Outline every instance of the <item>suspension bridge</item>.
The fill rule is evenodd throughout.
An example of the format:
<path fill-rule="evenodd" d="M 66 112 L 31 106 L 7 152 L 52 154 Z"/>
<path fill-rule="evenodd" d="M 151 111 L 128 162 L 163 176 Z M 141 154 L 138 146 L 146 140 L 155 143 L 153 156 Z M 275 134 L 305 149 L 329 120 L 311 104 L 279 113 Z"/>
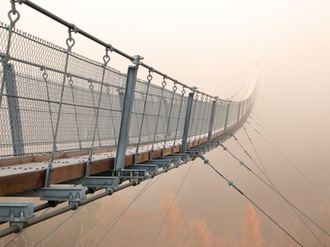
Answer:
<path fill-rule="evenodd" d="M 16 233 L 32 225 L 74 209 L 128 187 L 133 186 L 185 164 L 200 157 L 234 188 L 243 195 L 241 190 L 214 167 L 203 155 L 209 151 L 220 146 L 227 150 L 223 143 L 234 135 L 246 122 L 254 105 L 258 75 L 257 68 L 252 72 L 248 81 L 236 95 L 226 100 L 207 94 L 195 87 L 181 82 L 169 75 L 143 62 L 143 57 L 137 55 L 131 56 L 28 0 L 18 2 L 41 13 L 59 23 L 69 31 L 65 42 L 67 47 L 60 47 L 47 41 L 15 28 L 16 23 L 20 21 L 20 14 L 15 1 L 11 1 L 12 7 L 8 14 L 10 24 L 0 23 L 0 56 L 1 60 L 0 119 L 1 132 L 0 139 L 0 197 L 33 197 L 41 199 L 39 205 L 29 202 L 0 202 L 0 221 L 4 224 L 8 222 L 9 226 L 0 232 L 0 236 Z M 78 34 L 104 48 L 104 55 L 99 62 L 75 53 L 76 38 Z M 127 73 L 112 68 L 111 58 L 115 54 L 127 60 Z M 66 206 L 40 216 L 35 216 L 36 212 L 65 203 Z M 299 246 L 301 244 L 288 234 Z M 96 195 L 92 194 L 96 191 L 101 191 Z"/>

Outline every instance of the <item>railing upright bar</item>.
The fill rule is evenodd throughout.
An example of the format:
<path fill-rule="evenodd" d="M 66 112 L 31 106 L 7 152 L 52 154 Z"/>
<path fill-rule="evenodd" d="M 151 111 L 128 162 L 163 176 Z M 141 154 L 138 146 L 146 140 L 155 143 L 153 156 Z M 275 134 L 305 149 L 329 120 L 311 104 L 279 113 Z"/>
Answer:
<path fill-rule="evenodd" d="M 185 153 L 187 149 L 188 137 L 188 132 L 191 118 L 191 114 L 194 98 L 195 91 L 194 91 L 190 93 L 189 92 L 187 108 L 186 113 L 185 123 L 184 128 L 181 147 L 181 153 Z"/>
<path fill-rule="evenodd" d="M 228 102 L 226 112 L 225 119 L 224 128 L 224 132 L 228 131 L 227 130 L 228 121 L 230 109 L 231 102 Z"/>
<path fill-rule="evenodd" d="M 213 129 L 214 129 L 215 112 L 215 111 L 217 103 L 217 99 L 213 100 L 212 105 L 210 119 L 209 123 L 208 138 L 208 142 L 211 142 Z"/>
<path fill-rule="evenodd" d="M 138 63 L 134 66 L 129 66 L 128 68 L 126 85 L 122 112 L 118 144 L 116 152 L 115 164 L 114 169 L 117 171 L 124 169 L 126 151 L 129 137 L 129 131 L 131 119 L 132 111 L 132 106 L 134 98 L 135 87 L 138 68 Z"/>

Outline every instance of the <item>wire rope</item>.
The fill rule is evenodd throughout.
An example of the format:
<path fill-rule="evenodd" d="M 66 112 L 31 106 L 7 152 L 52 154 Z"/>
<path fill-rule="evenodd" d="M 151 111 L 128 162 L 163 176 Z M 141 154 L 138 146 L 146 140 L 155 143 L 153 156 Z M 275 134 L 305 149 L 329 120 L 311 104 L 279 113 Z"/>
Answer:
<path fill-rule="evenodd" d="M 108 218 L 108 217 L 124 202 L 117 204 L 115 208 L 112 209 L 102 220 L 98 222 L 99 223 L 92 228 L 84 237 L 80 239 L 80 241 L 75 245 L 76 247 L 86 239 L 94 230 Z M 152 179 L 153 182 L 147 187 L 144 189 L 143 190 L 140 196 L 153 185 L 157 181 L 158 181 L 162 174 L 155 179 Z M 131 195 L 134 191 L 134 190 L 124 198 L 125 199 Z"/>
<path fill-rule="evenodd" d="M 23 231 L 24 233 L 27 228 L 24 229 L 16 235 L 8 242 L 3 246 L 6 247 L 13 241 L 17 238 L 22 235 Z M 41 215 L 45 214 L 50 208 L 47 208 Z"/>
<path fill-rule="evenodd" d="M 286 230 L 280 225 L 267 213 L 260 207 L 250 198 L 239 189 L 232 181 L 228 179 L 211 164 L 203 155 L 199 155 L 199 157 L 203 160 L 205 164 L 209 165 L 212 169 L 228 183 L 228 185 L 232 187 L 243 196 L 251 203 L 257 208 L 268 218 L 277 226 L 289 237 L 300 246 L 304 246 Z"/>
<path fill-rule="evenodd" d="M 310 219 L 310 218 L 294 205 L 286 198 L 280 192 L 277 188 L 268 177 L 266 177 L 270 184 L 269 184 L 258 175 L 252 170 L 247 166 L 244 164 L 243 166 L 246 168 L 261 181 L 271 189 L 279 196 L 286 201 L 293 211 L 302 222 L 309 230 L 315 238 L 319 241 L 322 246 L 324 246 L 322 242 L 313 231 L 301 217 L 296 211 L 296 210 L 300 212 L 302 214 L 308 219 L 316 226 L 322 231 L 329 236 L 330 236 L 325 230 L 316 223 Z M 295 229 L 294 225 L 291 220 L 281 201 L 280 201 L 282 206 L 284 209 L 288 217 L 296 232 L 297 233 L 296 229 Z"/>
<path fill-rule="evenodd" d="M 257 134 L 261 136 L 264 141 L 266 141 L 274 150 L 280 154 L 282 158 L 283 158 L 294 168 L 308 181 L 322 194 L 325 195 L 323 196 L 329 200 L 330 200 L 330 199 L 315 183 L 303 173 L 299 170 L 297 166 L 287 157 L 277 148 L 276 148 L 274 144 L 273 144 L 257 130 L 258 129 L 253 128 L 251 124 L 247 121 L 248 124 L 254 129 Z"/>
<path fill-rule="evenodd" d="M 174 204 L 181 190 L 184 183 L 185 183 L 186 179 L 188 176 L 191 170 L 194 163 L 194 161 L 193 161 L 186 174 L 183 180 L 182 180 L 181 184 L 169 209 L 163 221 L 161 226 L 158 231 L 154 240 L 152 246 L 155 246 L 155 244 L 164 226 L 168 216 L 171 211 Z"/>
<path fill-rule="evenodd" d="M 95 246 L 99 246 L 99 245 L 109 233 L 113 228 L 119 221 L 122 217 L 127 211 L 130 207 L 142 194 L 144 190 L 152 180 L 149 180 L 147 184 L 144 187 L 130 203 L 122 212 L 117 218 L 114 222 L 102 237 L 97 243 Z"/>

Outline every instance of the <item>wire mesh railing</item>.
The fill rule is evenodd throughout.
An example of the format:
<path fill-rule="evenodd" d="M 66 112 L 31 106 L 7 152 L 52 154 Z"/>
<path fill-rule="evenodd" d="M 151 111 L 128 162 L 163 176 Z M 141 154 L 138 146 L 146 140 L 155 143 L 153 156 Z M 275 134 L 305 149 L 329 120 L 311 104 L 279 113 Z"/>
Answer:
<path fill-rule="evenodd" d="M 109 147 L 117 148 L 122 137 L 121 130 L 123 122 L 129 120 L 127 142 L 124 146 L 134 146 L 138 154 L 142 145 L 151 145 L 150 149 L 170 147 L 183 142 L 196 140 L 225 130 L 243 118 L 252 106 L 254 94 L 240 102 L 225 101 L 206 94 L 194 88 L 179 82 L 171 77 L 141 62 L 141 56 L 130 56 L 36 5 L 29 1 L 21 2 L 68 27 L 69 32 L 66 41 L 67 48 L 60 47 L 49 42 L 16 29 L 15 25 L 19 18 L 19 12 L 13 7 L 9 12 L 10 25 L 0 23 L 0 53 L 1 61 L 0 70 L 1 80 L 0 103 L 0 159 L 4 159 L 42 153 L 54 153 L 72 150 L 90 150 L 90 157 L 95 149 Z M 135 83 L 133 89 L 131 106 L 125 106 L 127 90 L 130 86 L 128 75 L 110 67 L 112 51 L 134 63 L 136 70 L 145 70 L 146 78 L 139 79 L 134 78 Z M 101 61 L 95 61 L 74 52 L 75 40 L 73 36 L 79 34 L 106 48 Z M 191 93 L 192 104 L 189 111 L 189 97 Z M 125 119 L 123 115 L 128 112 L 129 118 Z"/>

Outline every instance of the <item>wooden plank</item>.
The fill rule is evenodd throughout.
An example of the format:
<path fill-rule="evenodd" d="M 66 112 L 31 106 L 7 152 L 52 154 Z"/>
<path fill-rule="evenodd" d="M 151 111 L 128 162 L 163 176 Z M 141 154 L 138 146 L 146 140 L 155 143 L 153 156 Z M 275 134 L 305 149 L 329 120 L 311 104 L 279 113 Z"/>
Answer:
<path fill-rule="evenodd" d="M 43 169 L 36 170 L 13 175 L 5 175 L 0 177 L 0 196 L 4 196 L 26 191 L 42 188 L 44 184 L 45 174 L 45 170 Z M 75 179 L 83 177 L 85 173 L 85 162 L 82 162 L 86 157 L 78 159 L 72 163 L 68 162 L 67 166 L 59 160 L 64 157 L 69 158 L 89 154 L 85 151 L 75 152 L 57 154 L 56 156 L 57 160 L 53 163 L 59 166 L 54 165 L 51 181 L 52 184 L 63 183 Z M 102 158 L 97 157 L 97 159 L 92 162 L 90 174 L 93 175 L 112 170 L 114 165 L 114 158 L 106 155 Z M 46 161 L 49 159 L 49 155 L 39 156 L 30 157 L 19 159 L 15 159 L 15 163 L 10 160 L 2 161 L 1 164 L 9 164 L 10 167 L 13 163 L 18 164 L 17 162 L 22 162 L 22 165 L 27 162 L 35 162 Z M 150 152 L 148 151 L 137 155 L 136 163 L 141 163 L 150 159 Z M 126 155 L 125 162 L 125 167 L 129 166 L 134 164 L 134 154 Z M 203 138 L 197 142 L 188 142 L 188 148 L 196 146 L 200 143 L 201 144 L 207 142 L 207 138 Z M 154 150 L 151 156 L 153 160 L 161 157 L 162 153 L 160 149 Z M 168 147 L 164 151 L 165 156 L 172 154 L 172 147 Z M 212 139 L 217 138 L 225 133 L 221 131 L 212 135 Z M 179 153 L 181 149 L 181 145 L 176 145 L 174 148 L 174 153 Z M 106 152 L 111 152 L 116 151 L 112 148 L 110 149 L 102 149 Z M 237 125 L 233 125 L 226 130 L 229 131 Z M 95 153 L 101 153 L 100 149 Z M 27 166 L 32 166 L 28 163 Z"/>
<path fill-rule="evenodd" d="M 0 196 L 4 196 L 35 189 L 37 189 L 43 187 L 45 175 L 45 170 L 41 170 L 37 171 L 20 174 L 16 174 L 11 176 L 0 177 Z"/>

